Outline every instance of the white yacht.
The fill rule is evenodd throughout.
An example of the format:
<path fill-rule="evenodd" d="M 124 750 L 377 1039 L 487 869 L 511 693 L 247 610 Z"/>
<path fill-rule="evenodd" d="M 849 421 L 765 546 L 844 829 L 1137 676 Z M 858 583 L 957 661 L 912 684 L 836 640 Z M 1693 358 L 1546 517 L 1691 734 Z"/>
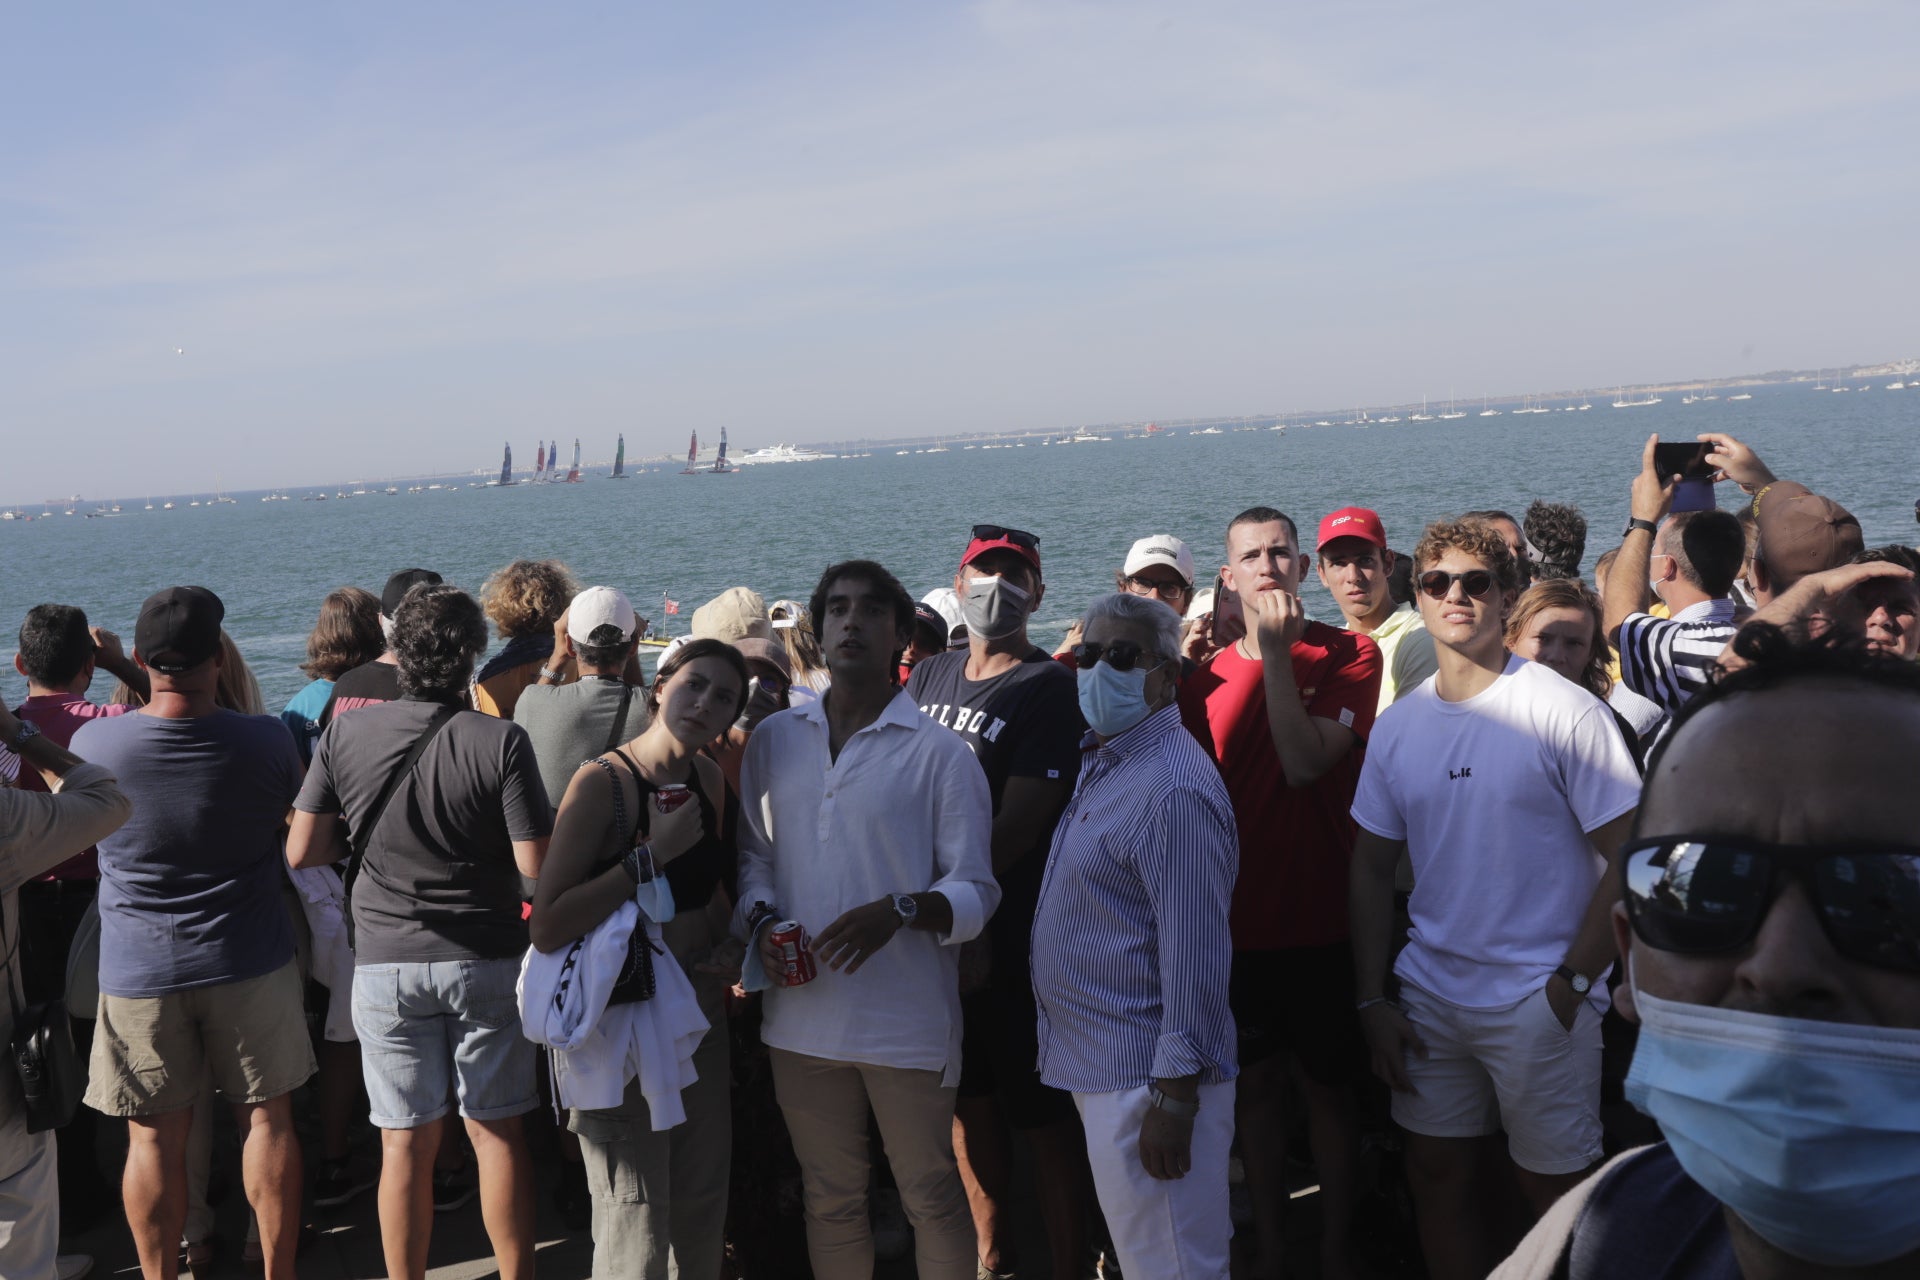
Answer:
<path fill-rule="evenodd" d="M 732 460 L 742 465 L 773 463 L 808 462 L 828 459 L 836 456 L 784 443 L 778 443 L 743 454 Z"/>

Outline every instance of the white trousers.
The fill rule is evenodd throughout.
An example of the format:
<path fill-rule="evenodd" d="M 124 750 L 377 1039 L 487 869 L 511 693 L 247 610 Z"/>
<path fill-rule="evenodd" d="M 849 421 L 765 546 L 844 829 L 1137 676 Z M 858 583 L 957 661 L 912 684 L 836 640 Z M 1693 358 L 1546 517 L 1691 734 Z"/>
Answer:
<path fill-rule="evenodd" d="M 1096 1192 L 1125 1274 L 1156 1280 L 1228 1280 L 1231 1227 L 1228 1205 L 1229 1154 L 1234 1128 L 1234 1082 L 1200 1086 L 1200 1109 L 1192 1132 L 1190 1173 L 1174 1181 L 1150 1177 L 1142 1165 L 1138 1147 L 1140 1128 L 1149 1106 L 1147 1087 L 1104 1093 L 1074 1093 L 1083 1124 Z"/>

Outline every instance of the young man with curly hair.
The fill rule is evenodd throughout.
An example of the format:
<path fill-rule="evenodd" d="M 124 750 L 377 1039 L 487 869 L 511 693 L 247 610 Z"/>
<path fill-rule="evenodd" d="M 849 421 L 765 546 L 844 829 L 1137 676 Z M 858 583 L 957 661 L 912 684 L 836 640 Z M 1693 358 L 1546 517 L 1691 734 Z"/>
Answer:
<path fill-rule="evenodd" d="M 511 720 L 521 691 L 548 676 L 550 684 L 579 678 L 568 663 L 557 671 L 547 665 L 552 651 L 555 625 L 580 590 L 570 571 L 558 561 L 516 560 L 490 576 L 481 588 L 480 603 L 505 646 L 481 667 L 473 682 L 472 701 L 476 710 Z"/>
<path fill-rule="evenodd" d="M 1497 1197 L 1480 1172 L 1499 1154 L 1486 1148 L 1503 1129 L 1522 1188 L 1538 1214 L 1601 1159 L 1599 1089 L 1613 885 L 1607 871 L 1629 827 L 1638 792 L 1637 769 L 1604 703 L 1552 671 L 1507 652 L 1502 627 L 1518 596 L 1519 572 L 1503 532 L 1483 519 L 1462 519 L 1429 525 L 1415 551 L 1415 582 L 1439 663 L 1434 679 L 1379 714 L 1351 812 L 1361 828 L 1353 854 L 1350 904 L 1359 1014 L 1377 1073 L 1392 1088 L 1394 1120 L 1408 1131 L 1407 1168 L 1429 1273 L 1437 1280 L 1485 1275 L 1499 1248 L 1479 1219 Z M 1389 974 L 1395 870 L 1403 851 L 1410 855 L 1416 882 L 1410 901 L 1411 935 Z"/>

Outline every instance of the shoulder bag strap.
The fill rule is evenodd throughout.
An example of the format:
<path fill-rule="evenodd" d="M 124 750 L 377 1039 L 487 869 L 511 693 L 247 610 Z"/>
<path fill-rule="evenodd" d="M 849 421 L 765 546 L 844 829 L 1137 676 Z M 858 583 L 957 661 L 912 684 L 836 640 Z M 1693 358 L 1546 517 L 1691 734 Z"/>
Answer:
<path fill-rule="evenodd" d="M 459 712 L 460 708 L 443 704 L 437 709 L 427 725 L 387 781 L 363 823 L 357 824 L 350 838 L 352 857 L 343 875 L 344 912 L 349 948 L 354 946 L 354 927 L 351 903 L 353 888 L 365 861 L 372 836 L 402 780 L 410 774 L 430 742 Z"/>
<path fill-rule="evenodd" d="M 625 721 L 629 710 L 633 692 L 633 686 L 623 680 L 620 702 L 603 752 L 611 752 L 621 744 Z"/>

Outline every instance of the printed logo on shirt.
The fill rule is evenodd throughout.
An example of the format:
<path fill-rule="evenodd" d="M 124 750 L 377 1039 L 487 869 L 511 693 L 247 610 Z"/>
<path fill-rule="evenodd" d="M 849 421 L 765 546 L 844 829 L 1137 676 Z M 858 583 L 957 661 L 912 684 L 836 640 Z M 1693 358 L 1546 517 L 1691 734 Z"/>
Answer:
<path fill-rule="evenodd" d="M 921 707 L 922 711 L 943 726 L 960 733 L 975 736 L 986 742 L 995 743 L 1006 726 L 1006 720 L 996 717 L 988 722 L 988 713 L 985 709 L 976 711 L 963 706 L 957 708 L 949 704 L 933 704 Z"/>
<path fill-rule="evenodd" d="M 1450 780 L 1459 780 L 1470 779 L 1471 775 L 1471 767 L 1463 767 L 1457 770 L 1449 769 L 1448 774 Z"/>

